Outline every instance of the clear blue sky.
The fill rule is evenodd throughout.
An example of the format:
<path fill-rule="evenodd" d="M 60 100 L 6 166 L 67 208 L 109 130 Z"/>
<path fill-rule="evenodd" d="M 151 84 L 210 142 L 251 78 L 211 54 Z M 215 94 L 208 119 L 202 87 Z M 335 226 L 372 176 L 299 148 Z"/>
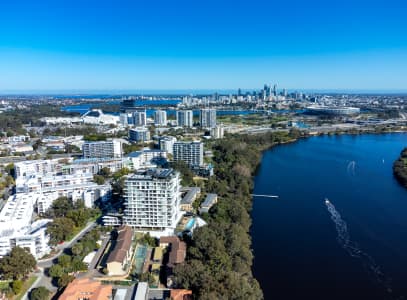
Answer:
<path fill-rule="evenodd" d="M 136 90 L 185 89 L 216 89 L 259 88 L 267 81 L 289 89 L 324 89 L 407 90 L 407 0 L 370 1 L 348 0 L 292 0 L 270 1 L 250 0 L 245 1 L 199 0 L 127 0 L 11 0 L 0 2 L 0 91 L 15 90 L 91 90 L 132 89 Z"/>

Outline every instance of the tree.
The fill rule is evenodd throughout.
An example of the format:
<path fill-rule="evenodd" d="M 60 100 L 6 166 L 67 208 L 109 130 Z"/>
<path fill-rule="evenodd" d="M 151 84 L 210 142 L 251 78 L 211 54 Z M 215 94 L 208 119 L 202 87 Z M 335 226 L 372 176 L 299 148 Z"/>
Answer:
<path fill-rule="evenodd" d="M 30 296 L 30 300 L 48 300 L 50 295 L 50 291 L 43 286 L 39 286 L 41 287 L 34 288 L 31 293 Z"/>
<path fill-rule="evenodd" d="M 13 291 L 15 295 L 17 295 L 22 291 L 23 283 L 21 280 L 14 280 L 11 285 Z"/>
<path fill-rule="evenodd" d="M 0 259 L 0 273 L 4 279 L 20 279 L 24 277 L 33 270 L 36 265 L 36 261 L 33 255 L 27 250 L 23 248 L 17 246 L 17 247 L 12 248 L 11 252 L 7 255 Z"/>
<path fill-rule="evenodd" d="M 5 171 L 8 175 L 13 176 L 14 176 L 14 164 L 12 163 L 9 164 L 5 166 Z"/>
<path fill-rule="evenodd" d="M 76 244 L 72 246 L 71 251 L 74 255 L 81 255 L 83 251 L 83 244 L 79 242 L 76 243 Z"/>
<path fill-rule="evenodd" d="M 101 175 L 99 175 L 95 174 L 93 178 L 94 182 L 98 184 L 99 185 L 103 185 L 105 182 L 105 178 Z"/>
<path fill-rule="evenodd" d="M 61 277 L 64 273 L 64 271 L 61 265 L 57 264 L 53 264 L 48 271 L 49 275 L 52 277 L 57 278 Z"/>
<path fill-rule="evenodd" d="M 64 274 L 58 279 L 57 284 L 59 288 L 61 288 L 65 287 L 71 282 L 75 279 L 74 278 L 72 275 L 69 275 L 65 273 L 66 274 Z"/>
<path fill-rule="evenodd" d="M 71 262 L 72 261 L 71 256 L 70 256 L 66 254 L 62 254 L 62 255 L 58 257 L 58 264 L 61 265 L 62 268 L 66 268 L 70 266 Z"/>
<path fill-rule="evenodd" d="M 60 242 L 66 240 L 66 239 L 72 232 L 75 226 L 74 222 L 70 219 L 65 217 L 61 217 L 60 218 L 56 218 L 53 222 L 48 225 L 47 232 L 50 236 L 50 243 L 54 245 L 55 245 Z"/>
<path fill-rule="evenodd" d="M 111 173 L 111 172 L 110 168 L 106 167 L 103 167 L 98 173 L 98 175 L 100 175 L 104 177 L 105 178 L 106 178 L 110 177 Z"/>
<path fill-rule="evenodd" d="M 62 217 L 66 216 L 66 213 L 71 210 L 73 209 L 73 204 L 71 200 L 70 200 L 66 197 L 59 197 L 52 203 L 51 212 L 54 217 Z"/>

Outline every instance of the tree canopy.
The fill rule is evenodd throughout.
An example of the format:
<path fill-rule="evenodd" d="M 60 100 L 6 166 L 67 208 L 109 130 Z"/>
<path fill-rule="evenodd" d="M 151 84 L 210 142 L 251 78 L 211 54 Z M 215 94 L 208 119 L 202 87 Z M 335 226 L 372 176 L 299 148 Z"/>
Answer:
<path fill-rule="evenodd" d="M 16 280 L 21 279 L 30 273 L 34 269 L 36 265 L 36 261 L 33 255 L 26 249 L 19 247 L 14 247 L 9 254 L 0 259 L 0 274 L 3 279 L 12 279 Z"/>

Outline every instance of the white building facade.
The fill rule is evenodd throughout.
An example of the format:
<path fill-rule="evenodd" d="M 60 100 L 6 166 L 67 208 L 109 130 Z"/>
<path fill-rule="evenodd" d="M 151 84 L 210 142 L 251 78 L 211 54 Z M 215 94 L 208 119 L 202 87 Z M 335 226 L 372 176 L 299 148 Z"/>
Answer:
<path fill-rule="evenodd" d="M 177 111 L 176 116 L 177 124 L 178 126 L 187 127 L 193 127 L 193 111 L 191 110 L 180 110 L 182 111 Z"/>
<path fill-rule="evenodd" d="M 172 169 L 150 169 L 150 170 L 139 172 L 127 178 L 125 184 L 125 208 L 124 212 L 123 223 L 137 229 L 145 231 L 173 231 L 181 216 L 180 209 L 180 174 Z"/>
<path fill-rule="evenodd" d="M 154 124 L 157 126 L 166 126 L 167 124 L 167 112 L 163 110 L 158 110 L 154 112 Z"/>
<path fill-rule="evenodd" d="M 203 128 L 212 128 L 216 127 L 217 122 L 216 119 L 216 109 L 202 109 L 200 112 L 200 126 Z"/>
<path fill-rule="evenodd" d="M 193 166 L 199 166 L 203 165 L 203 143 L 198 141 L 194 141 L 192 142 L 175 142 L 173 146 L 173 157 L 174 161 L 183 161 L 187 163 L 188 165 Z"/>
<path fill-rule="evenodd" d="M 106 141 L 86 142 L 83 145 L 83 158 L 115 158 L 122 157 L 122 146 L 121 141 L 117 140 L 110 140 Z"/>

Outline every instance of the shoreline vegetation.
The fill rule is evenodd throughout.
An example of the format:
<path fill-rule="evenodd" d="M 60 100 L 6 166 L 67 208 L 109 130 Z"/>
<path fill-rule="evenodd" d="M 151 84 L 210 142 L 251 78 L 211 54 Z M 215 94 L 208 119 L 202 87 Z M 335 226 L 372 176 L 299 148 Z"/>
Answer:
<path fill-rule="evenodd" d="M 228 135 L 224 139 L 213 142 L 211 149 L 214 155 L 215 175 L 201 186 L 202 192 L 217 193 L 219 197 L 218 203 L 211 208 L 208 214 L 202 216 L 209 224 L 195 230 L 193 239 L 185 236 L 184 240 L 188 243 L 188 251 L 185 264 L 176 266 L 174 272 L 176 284 L 180 287 L 193 290 L 198 299 L 246 299 L 253 300 L 264 299 L 260 285 L 252 273 L 253 254 L 251 247 L 250 229 L 251 225 L 251 213 L 253 202 L 251 194 L 254 186 L 254 178 L 260 165 L 263 152 L 268 150 L 275 146 L 296 142 L 300 139 L 314 136 L 297 129 L 292 129 L 287 132 L 270 132 L 258 134 L 240 134 Z M 356 135 L 361 134 L 377 134 L 390 133 L 392 132 L 341 132 L 340 134 Z M 405 171 L 407 185 L 407 147 L 404 152 L 406 165 Z"/>
<path fill-rule="evenodd" d="M 208 225 L 195 230 L 193 239 L 184 238 L 189 246 L 185 264 L 176 266 L 174 272 L 177 285 L 187 289 L 191 289 L 198 299 L 229 299 L 256 300 L 263 299 L 263 294 L 260 286 L 252 273 L 253 254 L 251 248 L 251 239 L 250 234 L 251 220 L 253 180 L 260 163 L 263 151 L 267 150 L 276 145 L 295 141 L 302 135 L 295 130 L 288 132 L 277 132 L 252 135 L 231 135 L 212 144 L 212 150 L 214 154 L 215 174 L 202 188 L 206 192 L 218 193 L 219 201 L 204 217 Z"/>
<path fill-rule="evenodd" d="M 402 185 L 406 188 L 407 188 L 407 147 L 401 151 L 400 156 L 394 163 L 393 166 L 393 173 L 395 177 L 399 182 Z"/>

